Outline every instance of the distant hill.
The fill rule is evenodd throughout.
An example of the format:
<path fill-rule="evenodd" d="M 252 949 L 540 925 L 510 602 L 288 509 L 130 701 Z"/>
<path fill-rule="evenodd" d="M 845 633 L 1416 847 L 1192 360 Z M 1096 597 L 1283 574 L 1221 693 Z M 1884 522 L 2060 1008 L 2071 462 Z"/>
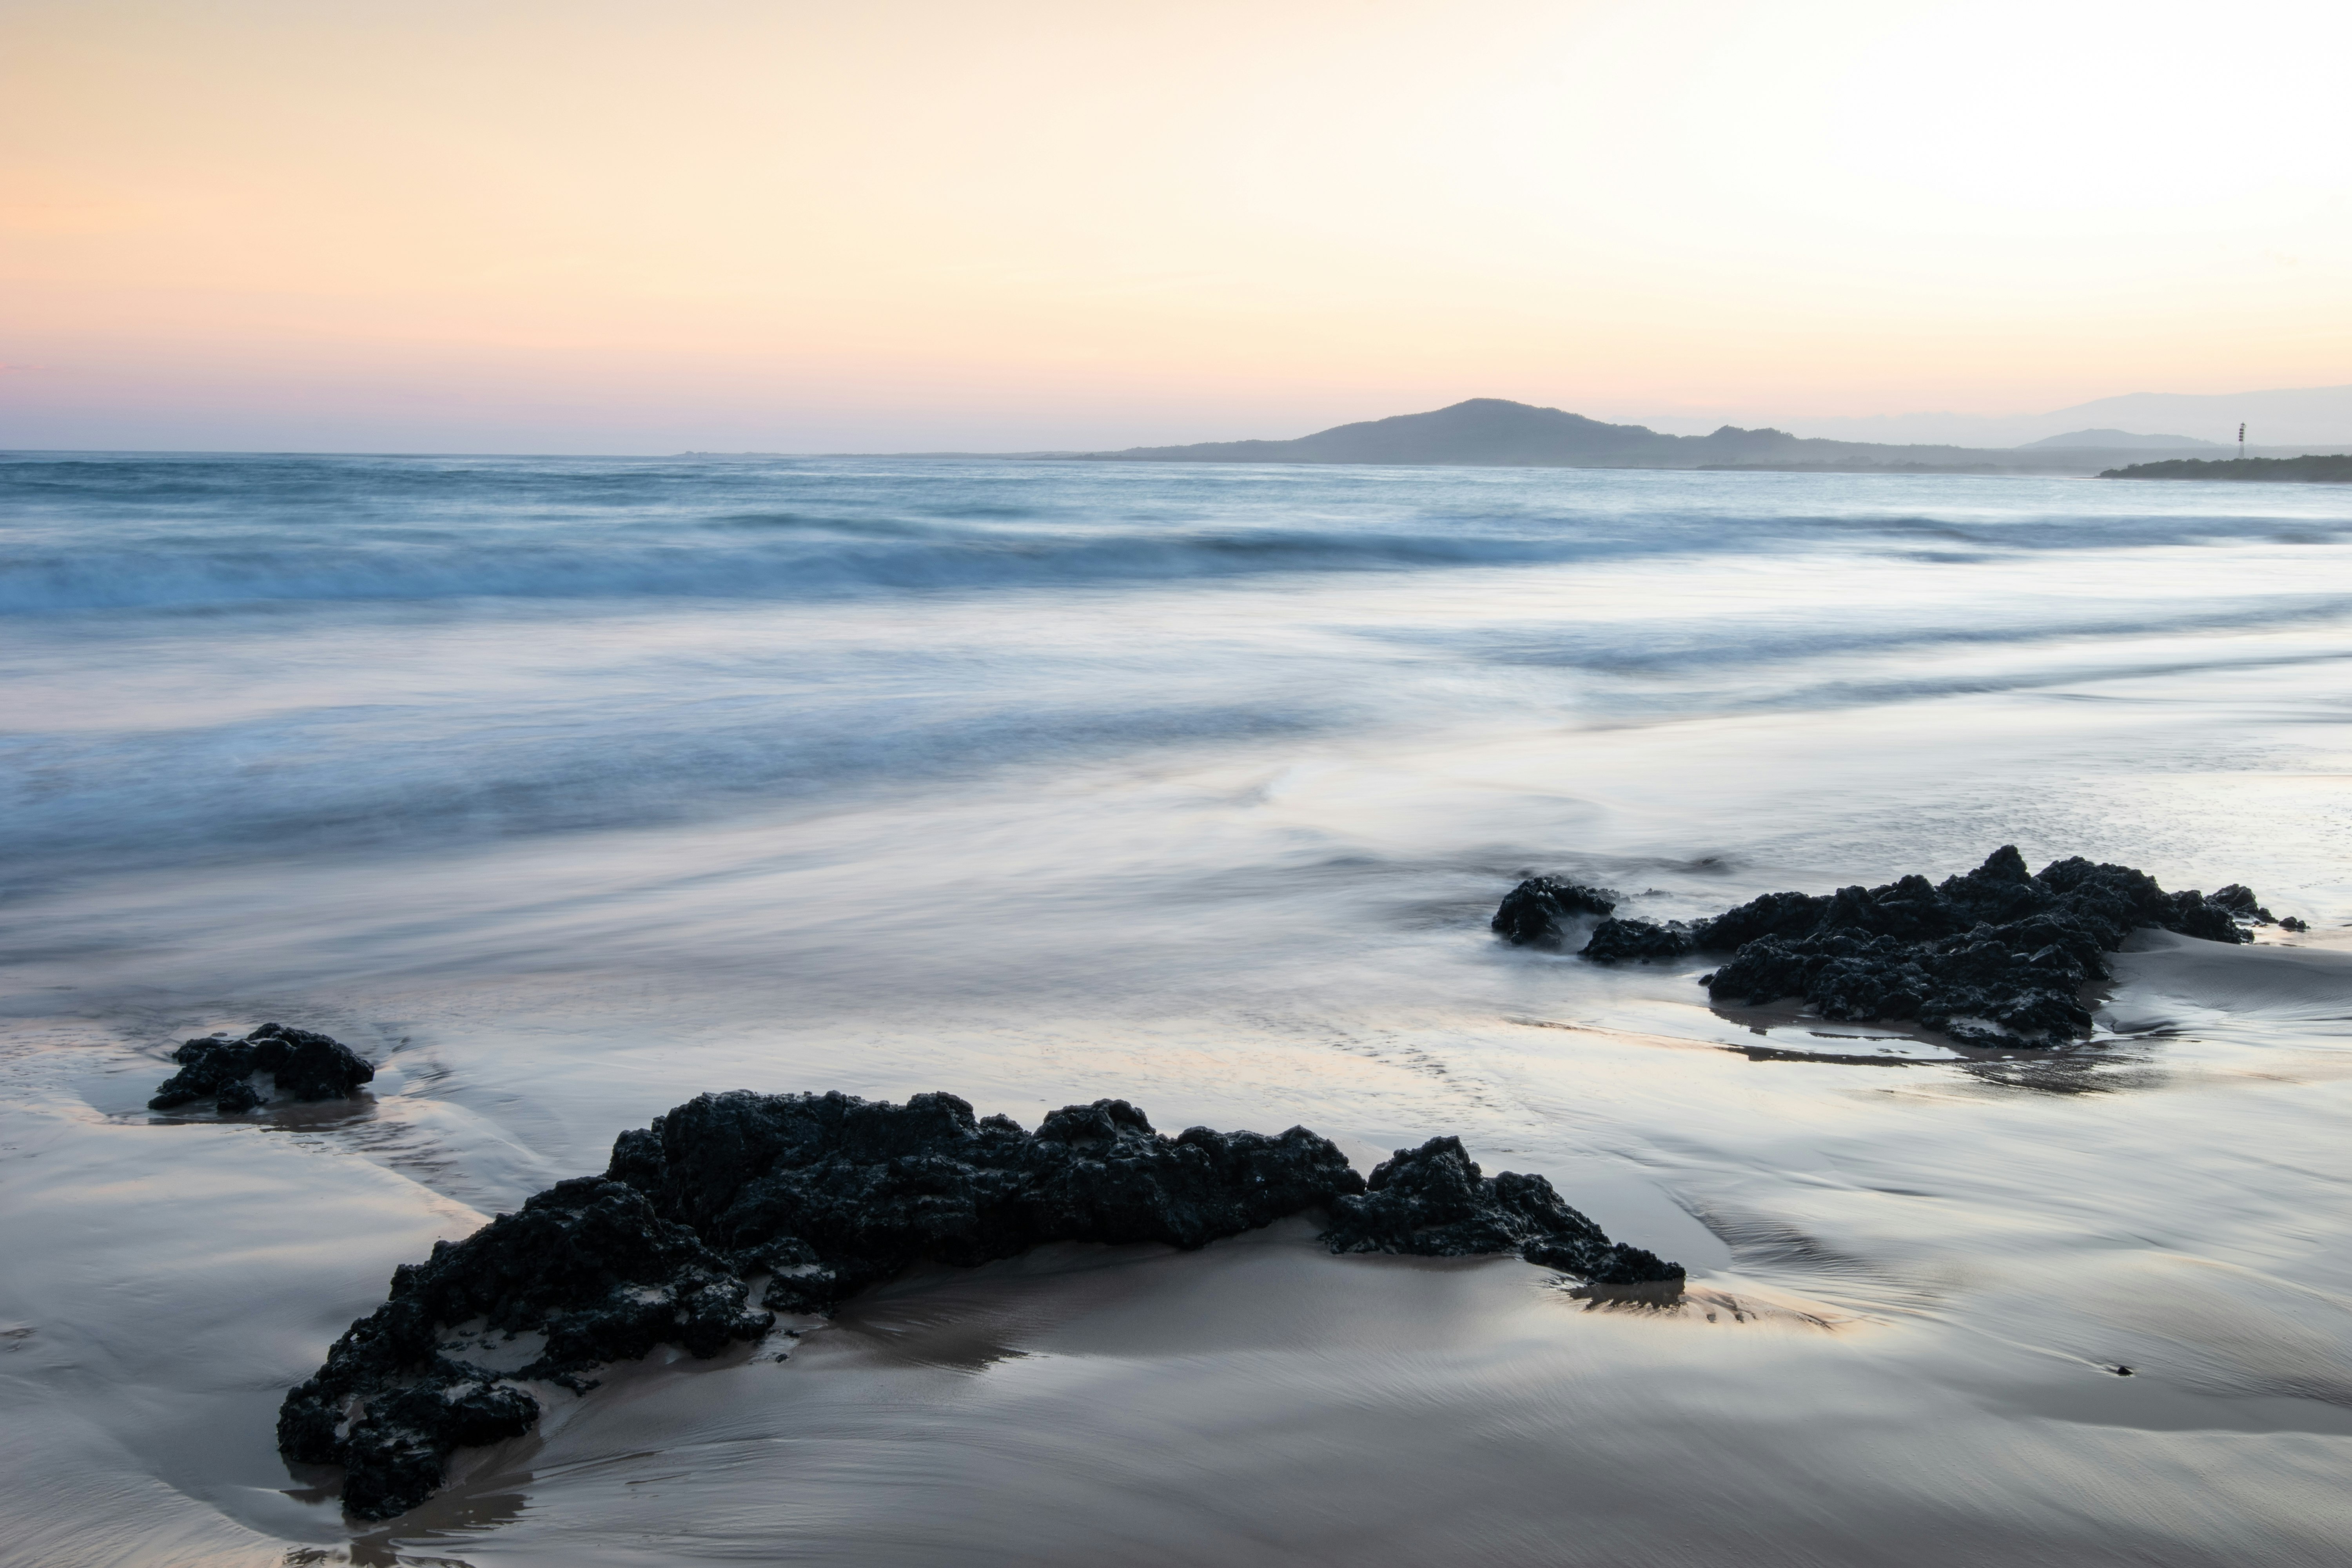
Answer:
<path fill-rule="evenodd" d="M 1227 441 L 1077 454 L 1073 457 L 1113 461 L 1773 469 L 1814 472 L 2090 472 L 2118 457 L 2143 448 L 2148 438 L 2127 436 L 2114 447 L 2051 447 L 2048 450 L 1988 450 L 1930 445 L 1900 446 L 1799 437 L 1777 429 L 1725 426 L 1705 436 L 1673 436 L 1643 426 L 1609 424 L 1568 412 L 1499 399 L 1477 398 L 1433 411 L 1349 424 L 1291 439 Z"/>
<path fill-rule="evenodd" d="M 2179 459 L 2136 464 L 2103 471 L 2100 479 L 2185 479 L 2352 483 L 2352 455 L 2311 455 L 2288 458 Z"/>
<path fill-rule="evenodd" d="M 1854 451 L 1855 444 L 1804 440 L 1774 429 L 1746 429 L 1726 426 L 1705 437 L 1671 437 L 1637 425 L 1612 425 L 1557 409 L 1480 397 L 1433 411 L 1344 425 L 1295 439 L 1229 441 L 1087 454 L 1095 458 L 1140 461 L 1686 468 L 1830 460 Z M 1911 455 L 1913 448 L 1870 447 L 1872 456 Z M 1960 459 L 1967 455 L 1951 448 L 1919 448 L 1922 452 Z"/>
<path fill-rule="evenodd" d="M 1344 425 L 1295 439 L 1231 441 L 1130 449 L 1096 456 L 1157 461 L 1314 462 L 1360 464 L 1469 464 L 1544 466 L 1675 455 L 1685 438 L 1660 435 L 1643 426 L 1612 425 L 1559 410 L 1481 397 L 1433 411 Z"/>
<path fill-rule="evenodd" d="M 2154 449 L 2184 450 L 2208 447 L 2219 448 L 2220 443 L 2188 437 L 2138 434 L 2115 429 L 2084 429 L 2021 444 L 2024 449 L 2087 448 L 2108 450 Z"/>

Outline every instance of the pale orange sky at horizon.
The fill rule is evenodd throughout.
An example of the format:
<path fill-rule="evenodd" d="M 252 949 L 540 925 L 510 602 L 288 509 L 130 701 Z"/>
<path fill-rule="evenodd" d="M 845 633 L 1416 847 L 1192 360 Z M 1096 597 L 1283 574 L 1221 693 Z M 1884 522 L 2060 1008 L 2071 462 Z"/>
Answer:
<path fill-rule="evenodd" d="M 1280 435 L 1487 395 L 1620 418 L 2033 411 L 2132 391 L 2211 392 L 2352 383 L 2352 204 L 2332 106 L 2352 24 L 2342 6 L 1686 0 L 1642 5 L 1477 0 L 1114 8 L 1044 0 L 998 4 L 531 3 L 0 0 L 0 446 L 610 450 L 1071 447 Z"/>

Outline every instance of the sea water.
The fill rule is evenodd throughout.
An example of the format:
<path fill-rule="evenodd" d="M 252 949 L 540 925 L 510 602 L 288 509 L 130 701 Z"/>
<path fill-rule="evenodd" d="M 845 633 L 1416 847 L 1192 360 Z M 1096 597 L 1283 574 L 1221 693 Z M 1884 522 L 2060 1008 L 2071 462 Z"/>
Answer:
<path fill-rule="evenodd" d="M 37 457 L 0 459 L 0 774 L 10 851 L 0 889 L 0 1392 L 7 1405 L 0 1549 L 45 1562 L 2336 1562 L 2352 1454 L 2352 954 L 2346 672 L 2352 650 L 2352 493 L 2328 488 L 2006 478 L 893 460 Z M 614 1134 L 698 1091 L 951 1092 L 1027 1122 L 1067 1100 L 1128 1097 L 1166 1128 L 1311 1125 L 1359 1160 L 1453 1131 L 1489 1167 L 1540 1171 L 1612 1233 L 1692 1268 L 1682 1307 L 1601 1310 L 1522 1263 L 1327 1259 L 1296 1225 L 1190 1255 L 1061 1248 L 973 1273 L 922 1272 L 855 1306 L 792 1352 L 630 1368 L 404 1520 L 358 1534 L 272 1450 L 274 1402 L 404 1262 L 558 1178 L 600 1168 Z M 1896 1029 L 1712 1009 L 1692 964 L 1610 969 L 1496 943 L 1486 919 L 1517 877 L 1541 870 L 1611 886 L 1633 915 L 1686 919 L 1763 892 L 1964 870 L 2000 844 L 2141 866 L 2173 888 L 2244 881 L 2313 932 L 2243 951 L 2153 940 L 2125 958 L 2092 1042 L 2052 1054 L 1963 1053 Z M 273 1019 L 331 1030 L 379 1065 L 362 1104 L 219 1121 L 143 1110 L 178 1038 Z"/>

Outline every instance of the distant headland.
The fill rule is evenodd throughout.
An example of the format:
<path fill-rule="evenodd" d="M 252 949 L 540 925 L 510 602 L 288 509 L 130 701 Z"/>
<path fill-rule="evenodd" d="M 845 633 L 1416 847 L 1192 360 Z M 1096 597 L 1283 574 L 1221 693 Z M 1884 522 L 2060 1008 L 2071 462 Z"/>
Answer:
<path fill-rule="evenodd" d="M 2016 448 L 1978 448 L 1944 445 L 1898 445 L 1801 437 L 1773 428 L 1746 428 L 1727 425 L 1705 436 L 1669 436 L 1638 425 L 1610 424 L 1558 409 L 1493 398 L 1475 398 L 1437 410 L 1349 424 L 1295 438 L 1241 440 L 1079 453 L 1028 454 L 1096 461 L 1622 468 L 1818 472 L 2091 474 L 2126 458 L 2147 459 L 2152 452 L 2216 450 L 2210 441 L 2101 429 L 2076 432 Z"/>
<path fill-rule="evenodd" d="M 2262 458 L 2211 459 L 2173 459 L 2138 463 L 2103 470 L 2098 477 L 2105 479 L 2191 479 L 2321 483 L 2352 483 L 2352 455 L 2308 455 L 2287 458 Z"/>
<path fill-rule="evenodd" d="M 2246 462 L 2317 463 L 2313 467 L 2222 472 L 2223 461 L 2199 463 L 2228 445 L 2191 436 L 2137 432 L 2100 424 L 2008 446 L 1886 442 L 1798 436 L 1777 428 L 1723 425 L 1707 434 L 1685 436 L 1499 398 L 1472 398 L 1435 410 L 1349 423 L 1293 438 L 1232 440 L 1116 449 L 681 452 L 676 457 L 698 460 L 811 457 L 1160 463 L 1532 467 L 1881 474 L 1949 474 L 2333 479 L 2324 463 L 2352 453 L 2352 440 L 2241 447 Z M 2314 405 L 2296 416 L 2306 430 L 2321 418 L 2352 423 L 2352 386 L 2243 395 L 2249 405 L 2298 398 Z M 2219 399 L 2136 394 L 2039 416 L 2042 429 L 2064 418 L 2152 405 L 2152 419 L 2178 412 L 2173 404 L 2192 404 L 2201 418 Z"/>

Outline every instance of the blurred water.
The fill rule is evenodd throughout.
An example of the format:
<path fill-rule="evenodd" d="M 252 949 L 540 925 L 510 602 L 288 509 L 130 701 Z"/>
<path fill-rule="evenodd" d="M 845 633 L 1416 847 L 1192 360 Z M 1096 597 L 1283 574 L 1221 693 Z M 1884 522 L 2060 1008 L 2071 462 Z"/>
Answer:
<path fill-rule="evenodd" d="M 1400 1436 L 1414 1489 L 1332 1432 L 1444 1408 L 1426 1442 L 1517 1443 L 1522 1479 L 1629 1454 L 1775 1455 L 1704 1506 L 1654 1466 L 1578 1495 L 1618 1521 L 1578 1556 L 1528 1479 L 1477 1504 L 1493 1561 L 1721 1561 L 1884 1562 L 1906 1531 L 1958 1543 L 1937 1561 L 2123 1561 L 2326 1560 L 2327 1476 L 2352 1457 L 2341 1357 L 2352 987 L 2330 963 L 2352 908 L 2346 747 L 2352 495 L 2336 489 L 1971 478 L 879 461 L 37 458 L 0 460 L 0 772 L 11 835 L 0 888 L 0 1163 L 29 1269 L 0 1301 L 29 1331 L 0 1381 L 26 1412 L 14 1452 L 181 1500 L 105 1537 L 28 1491 L 0 1529 L 65 1543 L 56 1560 L 277 1562 L 273 1542 L 472 1561 L 930 1560 L 971 1520 L 1057 1510 L 1032 1560 L 1200 1560 L 1212 1537 L 1142 1553 L 1111 1517 L 1138 1498 L 1217 1511 L 1220 1561 L 1312 1558 L 1294 1529 L 1177 1489 L 1150 1423 L 1090 1427 L 1098 1519 L 1046 1480 L 991 1472 L 985 1507 L 938 1481 L 965 1401 L 1012 1430 L 1104 1376 L 1148 1408 L 1253 1410 L 1269 1365 L 1193 1342 L 1162 1372 L 1049 1325 L 1004 1331 L 1022 1354 L 1089 1370 L 1030 1406 L 1019 1358 L 966 1367 L 897 1416 L 835 1415 L 869 1459 L 812 1494 L 754 1444 L 700 1489 L 662 1478 L 697 1422 L 804 1434 L 789 1384 L 706 1380 L 664 1428 L 501 1461 L 515 1502 L 353 1544 L 269 1456 L 268 1410 L 399 1260 L 556 1177 L 599 1166 L 613 1134 L 703 1089 L 952 1090 L 1026 1121 L 1067 1100 L 1124 1094 L 1167 1125 L 1315 1125 L 1367 1162 L 1405 1140 L 1458 1131 L 1489 1163 L 1544 1171 L 1606 1226 L 1833 1338 L 1767 1337 L 1696 1353 L 1664 1321 L 1520 1354 L 1527 1334 L 1602 1333 L 1497 1307 L 1492 1280 L 1429 1310 L 1451 1394 L 1296 1258 L 1285 1310 L 1350 1328 L 1361 1355 L 1278 1363 L 1315 1431 L 1296 1485 L 1352 1499 L 1351 1561 L 1441 1561 L 1448 1459 Z M 1609 883 L 1645 915 L 1705 913 L 1759 891 L 1961 869 L 2002 843 L 2142 865 L 2174 887 L 2242 880 L 2315 925 L 2309 967 L 2249 979 L 2143 955 L 2090 1048 L 2053 1060 L 1961 1059 L 1913 1040 L 1713 1013 L 1691 967 L 1611 971 L 1494 945 L 1484 921 L 1514 877 L 1538 868 Z M 170 1040 L 269 1016 L 331 1028 L 380 1061 L 374 1101 L 343 1120 L 152 1126 L 140 1109 Z M 1841 1535 L 1791 1473 L 1837 1473 L 1873 1523 Z M 2014 1450 L 2028 1507 L 1948 1480 Z M 2193 1522 L 2164 1514 L 2186 1473 L 2214 1489 Z M 1729 1381 L 1654 1404 L 1702 1363 Z M 1567 1417 L 1583 1400 L 1613 1412 L 1607 1436 Z M 1416 1521 L 1364 1522 L 1411 1489 Z M 1239 1469 L 1274 1461 L 1225 1431 Z M 2126 1385 L 2101 1360 L 2152 1363 Z"/>
<path fill-rule="evenodd" d="M 2202 678 L 2329 683 L 2352 597 L 2345 497 L 2324 488 L 1582 471 L 1264 468 L 845 461 L 670 462 L 226 458 L 0 461 L 0 670 L 8 694 L 4 778 L 18 877 L 291 849 L 330 850 L 676 822 L 1043 770 L 1057 774 L 1482 731 L 1574 731 Z"/>

